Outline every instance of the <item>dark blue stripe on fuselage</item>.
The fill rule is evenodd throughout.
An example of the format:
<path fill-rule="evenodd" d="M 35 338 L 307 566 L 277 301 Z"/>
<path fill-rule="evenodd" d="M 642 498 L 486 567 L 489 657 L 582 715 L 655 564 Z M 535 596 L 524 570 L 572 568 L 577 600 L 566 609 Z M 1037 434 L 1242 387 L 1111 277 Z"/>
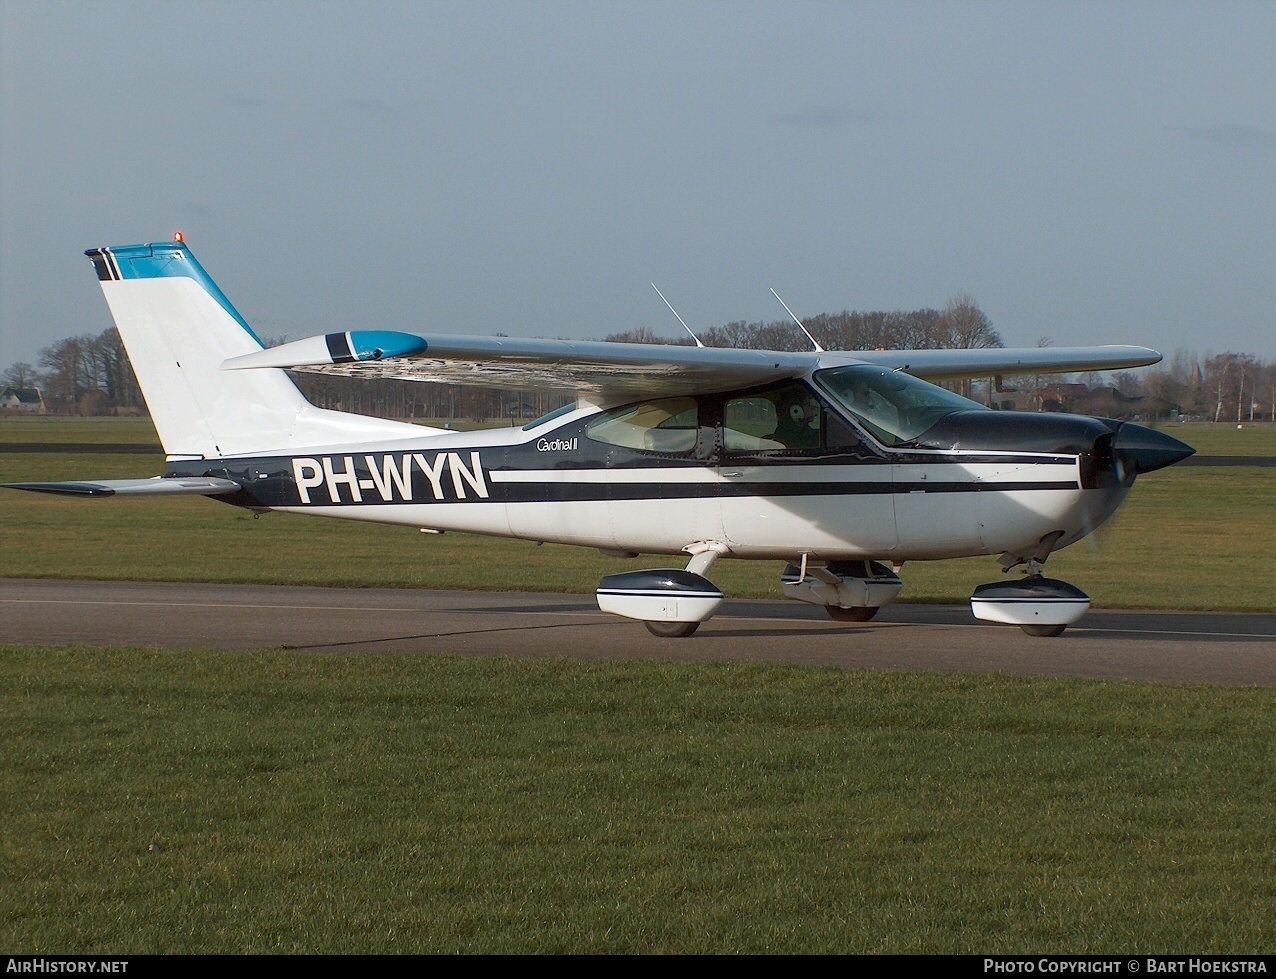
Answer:
<path fill-rule="evenodd" d="M 757 478 L 689 482 L 641 481 L 627 478 L 628 469 L 606 470 L 611 477 L 605 481 L 499 481 L 499 474 L 520 471 L 511 467 L 474 466 L 474 456 L 502 455 L 499 450 L 413 453 L 382 453 L 169 463 L 167 475 L 229 477 L 242 485 L 243 492 L 221 498 L 236 505 L 265 507 L 436 504 L 466 502 L 507 503 L 725 499 L 746 497 L 783 498 L 877 496 L 895 494 L 945 494 L 1074 490 L 1080 487 L 1076 479 L 1043 481 L 1016 479 L 984 481 L 930 479 L 910 481 L 840 479 L 815 481 L 786 481 Z M 847 475 L 853 477 L 858 466 L 848 465 Z"/>

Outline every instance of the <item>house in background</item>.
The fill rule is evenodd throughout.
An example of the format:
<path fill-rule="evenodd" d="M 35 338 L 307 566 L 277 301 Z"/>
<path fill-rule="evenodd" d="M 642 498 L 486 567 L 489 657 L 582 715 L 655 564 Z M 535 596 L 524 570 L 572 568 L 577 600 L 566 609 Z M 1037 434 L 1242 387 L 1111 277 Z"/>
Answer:
<path fill-rule="evenodd" d="M 34 414 L 44 414 L 46 409 L 40 390 L 36 388 L 25 388 L 5 387 L 0 392 L 0 410 L 8 412 L 22 412 Z"/>
<path fill-rule="evenodd" d="M 1179 418 L 1182 407 L 1163 398 L 1147 396 L 1127 396 L 1113 386 L 1089 387 L 1082 383 L 1057 382 L 1047 386 L 1018 388 L 1002 385 L 995 388 L 989 406 L 1005 410 L 1063 412 L 1119 419 L 1135 418 L 1148 422 L 1160 422 Z"/>

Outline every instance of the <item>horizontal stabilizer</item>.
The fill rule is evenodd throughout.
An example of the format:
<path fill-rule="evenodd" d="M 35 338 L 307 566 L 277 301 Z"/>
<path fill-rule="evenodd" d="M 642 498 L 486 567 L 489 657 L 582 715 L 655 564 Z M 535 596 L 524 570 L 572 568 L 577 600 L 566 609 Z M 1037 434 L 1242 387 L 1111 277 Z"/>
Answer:
<path fill-rule="evenodd" d="M 0 487 L 60 495 L 83 496 L 174 496 L 189 495 L 212 496 L 233 493 L 241 489 L 240 485 L 232 480 L 214 477 L 182 478 L 155 477 L 140 479 L 18 483 L 0 484 Z"/>

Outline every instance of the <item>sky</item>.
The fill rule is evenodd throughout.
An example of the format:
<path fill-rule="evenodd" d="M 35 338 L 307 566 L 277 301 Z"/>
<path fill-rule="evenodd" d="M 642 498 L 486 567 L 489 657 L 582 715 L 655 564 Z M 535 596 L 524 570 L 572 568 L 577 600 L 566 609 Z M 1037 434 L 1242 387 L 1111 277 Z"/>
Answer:
<path fill-rule="evenodd" d="M 112 324 L 84 248 L 168 239 L 177 231 L 260 336 L 290 339 L 347 329 L 590 338 L 645 327 L 674 339 L 682 330 L 651 287 L 654 282 L 693 329 L 786 317 L 771 288 L 797 313 L 938 308 L 959 293 L 972 295 L 1010 346 L 1134 343 L 1172 351 L 1276 353 L 1276 4 L 1223 2 L 609 2 L 114 2 L 0 0 L 0 370 L 71 334 L 98 333 Z"/>

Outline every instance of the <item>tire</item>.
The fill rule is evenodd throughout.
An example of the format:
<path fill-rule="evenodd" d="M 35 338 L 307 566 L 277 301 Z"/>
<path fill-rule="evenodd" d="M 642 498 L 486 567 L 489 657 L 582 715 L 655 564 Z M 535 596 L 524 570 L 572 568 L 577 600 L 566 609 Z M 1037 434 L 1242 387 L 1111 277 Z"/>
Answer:
<path fill-rule="evenodd" d="M 1030 636 L 1039 637 L 1054 637 L 1063 633 L 1066 629 L 1066 625 L 1025 625 L 1021 626 L 1022 631 Z"/>
<path fill-rule="evenodd" d="M 842 607 L 829 605 L 824 607 L 827 613 L 833 620 L 851 622 L 866 622 L 872 619 L 879 611 L 879 607 Z"/>
<path fill-rule="evenodd" d="M 644 625 L 652 635 L 662 638 L 684 638 L 693 635 L 702 623 L 696 622 L 678 622 L 644 621 Z"/>

